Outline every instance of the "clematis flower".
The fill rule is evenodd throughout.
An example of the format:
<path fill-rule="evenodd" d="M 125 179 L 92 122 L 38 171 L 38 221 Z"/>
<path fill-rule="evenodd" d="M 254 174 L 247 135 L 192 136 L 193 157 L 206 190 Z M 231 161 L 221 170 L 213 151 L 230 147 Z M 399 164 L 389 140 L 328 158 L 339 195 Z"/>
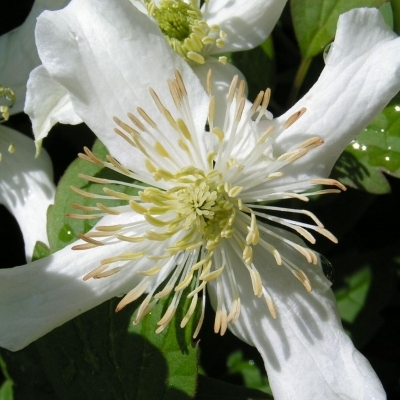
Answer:
<path fill-rule="evenodd" d="M 267 112 L 269 90 L 262 91 L 253 105 L 244 98 L 244 84 L 233 78 L 227 99 L 222 103 L 213 96 L 213 78 L 210 74 L 206 92 L 190 67 L 163 41 L 159 41 L 157 29 L 144 15 L 127 16 L 127 4 L 110 11 L 105 3 L 72 1 L 63 11 L 42 13 L 37 26 L 37 42 L 42 62 L 52 79 L 66 87 L 76 112 L 106 145 L 111 154 L 103 161 L 86 149 L 81 158 L 126 175 L 120 182 L 80 174 L 82 179 L 102 185 L 104 192 L 102 196 L 76 189 L 81 194 L 94 200 L 93 208 L 76 204 L 74 218 L 101 218 L 92 231 L 81 235 L 81 240 L 46 258 L 28 265 L 0 272 L 0 345 L 15 351 L 77 315 L 116 295 L 125 294 L 118 307 L 123 308 L 142 294 L 147 294 L 136 315 L 138 323 L 164 295 L 173 294 L 171 305 L 158 324 L 158 331 L 166 329 L 181 299 L 183 291 L 190 286 L 192 303 L 182 322 L 184 326 L 197 306 L 204 310 L 205 289 L 216 312 L 215 331 L 223 334 L 228 328 L 240 338 L 257 347 L 263 357 L 275 399 L 346 398 L 384 399 L 385 395 L 380 383 L 368 362 L 355 348 L 343 330 L 329 283 L 322 273 L 318 256 L 293 234 L 271 225 L 279 224 L 314 242 L 313 230 L 336 241 L 314 214 L 298 209 L 289 209 L 269 204 L 271 200 L 294 198 L 305 201 L 314 194 L 337 192 L 345 187 L 328 177 L 331 167 L 342 150 L 362 128 L 366 126 L 400 88 L 399 40 L 385 25 L 378 11 L 371 9 L 353 10 L 340 18 L 335 41 L 319 80 L 305 97 L 282 117 L 272 120 Z M 303 214 L 311 219 L 308 224 L 281 217 L 281 211 Z M 127 201 L 125 206 L 113 207 L 102 203 L 113 199 Z M 215 115 L 223 116 L 223 125 L 215 125 Z M 108 189 L 110 183 L 121 185 L 121 191 Z M 137 194 L 125 193 L 124 188 L 140 190 Z"/>
<path fill-rule="evenodd" d="M 269 35 L 277 22 L 287 0 L 260 0 L 251 2 L 244 0 L 218 0 L 206 1 L 200 9 L 200 0 L 163 0 L 159 1 L 131 0 L 134 7 L 128 5 L 126 0 L 108 0 L 107 5 L 110 14 L 114 8 L 124 9 L 133 20 L 138 9 L 150 18 L 159 29 L 154 30 L 154 40 L 167 40 L 171 46 L 183 59 L 187 61 L 204 84 L 209 68 L 213 68 L 214 74 L 215 96 L 225 96 L 232 78 L 236 75 L 242 76 L 240 71 L 231 64 L 227 64 L 225 55 L 219 58 L 220 62 L 214 57 L 223 53 L 251 49 L 262 43 Z M 29 91 L 25 111 L 31 118 L 38 151 L 40 151 L 42 141 L 56 123 L 75 124 L 82 122 L 80 116 L 73 110 L 67 91 L 62 83 L 53 80 L 44 66 L 40 66 L 32 72 L 29 82 Z"/>
<path fill-rule="evenodd" d="M 26 85 L 30 72 L 41 63 L 36 49 L 34 32 L 37 16 L 45 10 L 55 10 L 64 7 L 70 0 L 36 0 L 27 18 L 21 26 L 1 36 L 0 37 L 0 84 L 4 87 L 12 89 L 15 96 L 15 103 L 10 111 L 15 114 L 23 111 L 26 92 Z"/>
<path fill-rule="evenodd" d="M 47 244 L 46 221 L 47 207 L 53 202 L 55 191 L 51 161 L 46 152 L 38 160 L 34 160 L 35 148 L 33 141 L 15 130 L 0 125 L 0 152 L 2 160 L 0 164 L 0 201 L 16 218 L 23 234 L 25 245 L 25 252 L 27 260 L 31 259 L 35 243 L 39 240 Z M 0 109 L 3 119 L 23 111 L 26 92 L 26 86 L 29 74 L 40 62 L 34 39 L 34 29 L 36 22 L 36 17 L 45 9 L 59 9 L 66 5 L 68 1 L 64 0 L 36 0 L 28 17 L 21 26 L 1 36 L 0 37 Z"/>
<path fill-rule="evenodd" d="M 191 65 L 198 76 L 205 83 L 208 69 L 213 67 L 214 75 L 219 76 L 214 81 L 214 85 L 229 85 L 233 76 L 240 73 L 233 65 L 224 66 L 226 61 L 226 56 L 219 56 L 219 62 L 213 57 L 228 52 L 242 51 L 251 49 L 259 45 L 268 37 L 279 18 L 287 0 L 273 0 L 249 2 L 245 0 L 208 0 L 200 7 L 200 0 L 132 0 L 132 4 L 136 5 L 139 10 L 147 14 L 159 27 L 165 38 L 174 50 L 186 61 Z"/>

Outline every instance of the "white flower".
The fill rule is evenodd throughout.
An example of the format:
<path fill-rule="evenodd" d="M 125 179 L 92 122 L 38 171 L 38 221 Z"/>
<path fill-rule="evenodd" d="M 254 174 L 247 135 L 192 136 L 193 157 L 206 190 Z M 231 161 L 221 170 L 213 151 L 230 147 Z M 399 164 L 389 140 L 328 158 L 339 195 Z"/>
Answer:
<path fill-rule="evenodd" d="M 235 67 L 225 68 L 212 57 L 229 52 L 248 50 L 260 45 L 269 35 L 277 22 L 286 3 L 286 0 L 258 0 L 250 2 L 246 0 L 208 0 L 200 7 L 200 0 L 132 0 L 132 4 L 152 18 L 159 27 L 165 38 L 174 50 L 193 67 L 197 75 L 205 82 L 206 75 L 209 68 L 213 68 L 218 74 L 217 84 L 221 84 L 220 79 L 224 80 L 227 85 L 238 72 Z M 226 64 L 226 57 L 222 56 L 218 58 L 222 64 Z"/>
<path fill-rule="evenodd" d="M 303 191 L 319 184 L 343 187 L 337 182 L 327 179 L 330 169 L 342 150 L 362 128 L 366 126 L 400 88 L 400 41 L 385 25 L 378 11 L 370 9 L 353 10 L 340 18 L 335 42 L 323 72 L 312 90 L 287 114 L 274 120 L 264 117 L 270 92 L 263 92 L 253 107 L 243 96 L 244 85 L 233 82 L 228 100 L 223 103 L 213 100 L 212 78 L 207 94 L 191 69 L 158 36 L 155 26 L 143 15 L 128 16 L 126 4 L 110 10 L 103 2 L 72 2 L 62 11 L 42 14 L 37 24 L 37 39 L 40 57 L 51 78 L 65 87 L 76 112 L 107 146 L 111 155 L 106 161 L 95 158 L 88 149 L 81 157 L 146 183 L 139 195 L 132 197 L 107 189 L 108 181 L 85 176 L 80 177 L 104 186 L 104 198 L 124 198 L 128 204 L 117 208 L 105 207 L 98 195 L 92 208 L 75 206 L 86 214 L 104 215 L 92 231 L 82 236 L 82 240 L 46 258 L 29 265 L 0 272 L 0 345 L 16 351 L 73 317 L 116 295 L 128 293 L 120 302 L 121 309 L 141 293 L 149 293 L 136 318 L 138 322 L 167 290 L 174 294 L 174 301 L 159 324 L 158 330 L 166 328 L 185 286 L 191 281 L 196 288 L 190 297 L 196 305 L 198 292 L 207 287 L 216 315 L 215 331 L 222 333 L 228 328 L 240 338 L 257 347 L 263 357 L 275 399 L 384 399 L 385 394 L 374 372 L 343 331 L 329 283 L 322 274 L 317 255 L 292 234 L 270 226 L 269 219 L 294 230 L 313 242 L 312 230 L 336 240 L 311 213 L 308 225 L 279 217 L 281 210 L 258 202 L 292 197 L 304 200 L 312 194 Z M 215 126 L 213 117 L 218 113 L 226 118 L 223 126 Z M 209 132 L 204 129 L 208 118 Z"/>
<path fill-rule="evenodd" d="M 36 49 L 34 32 L 37 16 L 45 10 L 55 10 L 64 7 L 70 0 L 36 0 L 27 18 L 21 26 L 7 33 L 0 36 L 0 85 L 10 88 L 15 92 L 16 101 L 11 110 L 10 114 L 15 114 L 23 111 L 26 91 L 26 86 L 30 72 L 41 63 Z"/>
<path fill-rule="evenodd" d="M 47 207 L 53 202 L 55 189 L 52 179 L 53 173 L 50 159 L 45 152 L 40 159 L 34 160 L 35 148 L 33 141 L 13 129 L 0 125 L 0 152 L 2 160 L 0 164 L 0 202 L 14 215 L 18 222 L 24 238 L 26 259 L 30 261 L 36 241 L 47 243 L 46 222 Z M 40 62 L 35 43 L 34 30 L 37 16 L 45 9 L 57 9 L 66 5 L 69 0 L 36 0 L 28 17 L 21 26 L 5 34 L 0 37 L 0 86 L 12 90 L 15 101 L 9 102 L 5 97 L 5 93 L 0 92 L 0 112 L 2 106 L 13 105 L 6 111 L 11 115 L 22 112 L 24 106 L 26 91 L 26 86 L 29 74 Z"/>
<path fill-rule="evenodd" d="M 241 75 L 237 68 L 230 64 L 226 64 L 225 57 L 220 58 L 221 62 L 210 56 L 233 51 L 248 50 L 262 43 L 272 31 L 286 3 L 286 0 L 211 0 L 199 8 L 199 0 L 163 0 L 159 1 L 131 0 L 132 4 L 147 15 L 155 16 L 156 28 L 152 33 L 153 37 L 149 49 L 149 57 L 154 53 L 151 47 L 154 41 L 164 40 L 164 36 L 171 45 L 191 66 L 204 84 L 208 70 L 212 67 L 214 72 L 215 95 L 225 96 L 232 78 L 237 74 Z M 70 100 L 62 82 L 52 80 L 45 68 L 41 66 L 32 72 L 28 85 L 29 92 L 24 111 L 31 117 L 37 146 L 39 151 L 43 140 L 56 123 L 75 124 L 82 122 L 71 106 Z M 129 18 L 136 19 L 137 9 L 127 4 L 128 0 L 108 0 L 102 7 L 111 13 L 114 8 L 124 8 Z M 145 23 L 143 18 L 140 23 Z"/>

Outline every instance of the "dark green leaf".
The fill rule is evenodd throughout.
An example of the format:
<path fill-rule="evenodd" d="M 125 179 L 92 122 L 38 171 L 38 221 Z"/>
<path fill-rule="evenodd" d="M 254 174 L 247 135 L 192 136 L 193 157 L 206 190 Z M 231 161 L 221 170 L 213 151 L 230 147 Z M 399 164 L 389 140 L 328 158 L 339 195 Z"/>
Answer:
<path fill-rule="evenodd" d="M 179 326 L 180 321 L 189 305 L 190 300 L 182 301 L 177 316 L 162 333 L 156 335 L 157 322 L 166 310 L 169 299 L 161 301 L 139 325 L 132 327 L 132 313 L 139 304 L 139 300 L 116 315 L 115 310 L 118 299 L 114 299 L 87 312 L 58 328 L 38 341 L 37 345 L 48 377 L 60 400 L 78 399 L 133 399 L 142 400 L 155 399 L 186 400 L 194 396 L 197 379 L 197 346 L 192 346 L 190 338 L 198 319 L 193 318 L 183 331 Z M 122 180 L 121 175 L 79 159 L 72 163 L 61 180 L 57 191 L 55 204 L 49 212 L 49 234 L 52 252 L 58 250 L 76 239 L 78 234 L 88 231 L 98 220 L 79 220 L 65 217 L 65 213 L 72 212 L 71 203 L 77 203 L 87 206 L 95 205 L 96 200 L 78 195 L 70 189 L 71 185 L 87 191 L 103 194 L 101 185 L 97 185 L 78 178 L 78 173 L 104 178 Z M 93 151 L 102 160 L 107 153 L 103 145 L 97 141 Z M 120 205 L 114 201 L 111 204 L 104 201 L 105 205 Z M 116 185 L 107 185 L 107 187 L 116 189 Z"/>
<path fill-rule="evenodd" d="M 386 107 L 380 115 L 362 132 L 355 139 L 346 149 L 338 161 L 332 174 L 339 179 L 346 185 L 373 193 L 380 194 L 390 192 L 390 186 L 382 171 L 396 177 L 400 177 L 400 101 L 394 100 L 390 105 Z"/>
<path fill-rule="evenodd" d="M 383 4 L 386 0 L 321 0 L 317 1 L 313 0 L 291 0 L 291 7 L 292 17 L 296 35 L 303 58 L 308 59 L 312 58 L 323 51 L 326 46 L 333 40 L 339 15 L 354 8 L 361 7 L 377 7 Z"/>
<path fill-rule="evenodd" d="M 244 384 L 247 388 L 256 389 L 260 390 L 271 395 L 272 395 L 267 376 L 266 376 L 264 371 L 260 370 L 260 368 L 255 364 L 253 360 L 244 360 L 242 351 L 238 350 L 230 355 L 227 361 L 228 371 L 230 375 L 240 374 L 243 380 Z"/>
<path fill-rule="evenodd" d="M 340 282 L 336 282 L 335 296 L 345 328 L 352 338 L 356 346 L 362 347 L 371 339 L 381 326 L 383 322 L 382 311 L 391 301 L 396 291 L 397 282 L 396 275 L 397 266 L 395 260 L 398 253 L 398 244 L 392 246 L 360 254 L 351 252 L 345 254 L 339 259 L 332 260 L 339 275 L 343 277 Z"/>
<path fill-rule="evenodd" d="M 68 400 L 72 398 L 79 400 L 95 399 L 100 400 L 122 400 L 129 399 L 142 400 L 155 399 L 188 400 L 194 396 L 197 378 L 197 347 L 192 345 L 189 337 L 190 333 L 175 327 L 174 320 L 165 331 L 157 336 L 154 332 L 165 302 L 144 319 L 143 323 L 133 327 L 131 313 L 140 301 L 116 314 L 114 310 L 119 300 L 115 299 L 105 303 L 65 324 L 39 340 L 37 344 L 47 375 L 57 394 L 59 400 Z"/>
<path fill-rule="evenodd" d="M 250 400 L 248 399 L 257 400 L 265 400 L 272 399 L 272 397 L 260 391 L 234 385 L 201 375 L 199 375 L 198 387 L 195 400 Z"/>

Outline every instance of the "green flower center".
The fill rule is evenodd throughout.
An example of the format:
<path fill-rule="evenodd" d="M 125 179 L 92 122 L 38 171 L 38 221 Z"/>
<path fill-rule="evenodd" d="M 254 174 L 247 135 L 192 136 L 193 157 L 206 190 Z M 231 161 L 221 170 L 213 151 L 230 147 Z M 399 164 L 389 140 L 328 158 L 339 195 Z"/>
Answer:
<path fill-rule="evenodd" d="M 152 187 L 139 193 L 139 197 L 142 203 L 131 202 L 131 207 L 136 211 L 143 214 L 151 225 L 164 229 L 163 238 L 171 237 L 179 230 L 186 230 L 185 239 L 171 252 L 176 253 L 194 244 L 193 238 L 201 234 L 201 244 L 210 251 L 217 246 L 221 239 L 231 237 L 234 232 L 234 224 L 238 202 L 235 196 L 239 190 L 231 189 L 229 184 L 220 183 L 221 174 L 214 170 L 206 174 L 205 172 L 192 167 L 187 168 L 172 176 L 168 180 L 175 183 L 174 187 L 166 191 Z M 165 219 L 161 216 L 174 214 L 173 218 Z"/>
<path fill-rule="evenodd" d="M 203 19 L 202 13 L 198 5 L 196 0 L 191 0 L 188 2 L 181 0 L 162 0 L 158 7 L 153 1 L 145 0 L 149 15 L 154 18 L 171 47 L 183 58 L 188 62 L 192 62 L 202 64 L 205 62 L 205 57 L 209 55 L 215 45 L 220 48 L 224 46 L 226 35 L 218 26 L 214 25 L 210 27 Z"/>

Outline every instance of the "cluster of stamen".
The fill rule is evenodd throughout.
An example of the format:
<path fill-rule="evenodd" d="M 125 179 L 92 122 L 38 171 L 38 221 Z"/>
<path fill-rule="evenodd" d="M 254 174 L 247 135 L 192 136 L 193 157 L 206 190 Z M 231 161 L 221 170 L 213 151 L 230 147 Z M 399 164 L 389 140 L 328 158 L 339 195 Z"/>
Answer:
<path fill-rule="evenodd" d="M 4 87 L 0 84 L 0 99 L 4 97 L 6 104 L 0 104 L 0 123 L 1 123 L 8 120 L 9 118 L 9 109 L 14 105 L 15 101 L 15 94 L 13 90 L 9 88 Z M 15 146 L 13 143 L 9 143 L 7 151 L 12 155 L 15 151 Z M 2 153 L 0 153 L 0 163 L 2 160 Z M 2 140 L 1 137 L 0 140 Z"/>
<path fill-rule="evenodd" d="M 188 2 L 181 0 L 161 0 L 158 7 L 154 1 L 144 0 L 149 15 L 154 18 L 171 47 L 186 61 L 201 64 L 205 63 L 205 58 L 210 52 L 214 46 L 221 48 L 225 45 L 226 34 L 216 25 L 209 26 L 207 22 L 204 20 L 197 0 L 191 0 Z M 220 62 L 226 62 L 226 57 L 221 57 Z"/>
<path fill-rule="evenodd" d="M 129 124 L 115 117 L 115 132 L 131 146 L 133 151 L 142 153 L 147 173 L 137 173 L 125 167 L 110 155 L 102 161 L 88 149 L 79 155 L 82 159 L 117 172 L 132 180 L 130 183 L 79 174 L 82 179 L 102 185 L 104 194 L 97 194 L 73 187 L 72 189 L 81 195 L 98 201 L 95 206 L 71 205 L 84 214 L 68 214 L 72 218 L 88 219 L 134 211 L 142 217 L 139 221 L 109 226 L 97 226 L 94 230 L 79 236 L 85 243 L 77 245 L 73 249 L 82 250 L 125 242 L 131 243 L 131 249 L 103 260 L 98 267 L 85 276 L 83 280 L 104 278 L 134 268 L 138 261 L 145 259 L 149 269 L 136 271 L 143 279 L 119 302 L 118 311 L 147 292 L 134 320 L 136 324 L 149 312 L 160 299 L 171 296 L 170 305 L 158 324 L 157 332 L 161 332 L 172 319 L 183 295 L 192 301 L 181 323 L 182 328 L 193 315 L 202 294 L 201 313 L 194 337 L 198 334 L 204 317 L 206 285 L 215 282 L 217 295 L 215 331 L 224 334 L 229 323 L 234 323 L 240 315 L 241 301 L 232 258 L 239 259 L 248 271 L 255 297 L 264 298 L 272 317 L 277 318 L 277 307 L 253 260 L 254 249 L 260 249 L 272 255 L 277 265 L 285 267 L 300 281 L 308 292 L 312 291 L 311 282 L 303 270 L 270 243 L 277 239 L 286 246 L 292 247 L 310 264 L 317 264 L 318 258 L 312 250 L 290 240 L 265 224 L 260 224 L 258 220 L 280 224 L 298 233 L 311 243 L 316 241 L 310 231 L 315 231 L 336 242 L 336 238 L 328 231 L 313 213 L 305 210 L 266 205 L 267 201 L 290 198 L 308 201 L 309 195 L 337 193 L 346 188 L 338 182 L 330 179 L 310 179 L 289 184 L 279 184 L 279 179 L 284 176 L 285 167 L 324 143 L 319 137 L 311 137 L 275 159 L 268 150 L 279 133 L 293 125 L 307 110 L 301 109 L 295 113 L 278 129 L 271 123 L 264 132 L 256 132 L 259 120 L 268 121 L 267 108 L 270 96 L 270 90 L 260 92 L 252 106 L 247 106 L 244 96 L 245 84 L 234 77 L 228 93 L 224 122 L 221 127 L 215 126 L 216 104 L 212 93 L 211 72 L 208 76 L 207 89 L 209 97 L 208 123 L 209 131 L 204 130 L 203 136 L 210 135 L 207 140 L 197 134 L 186 88 L 181 75 L 176 70 L 175 79 L 168 81 L 171 96 L 176 108 L 174 112 L 168 110 L 153 89 L 150 93 L 164 123 L 161 128 L 141 107 L 137 108 L 137 115 L 128 112 Z M 312 224 L 268 214 L 271 210 L 275 214 L 280 212 L 301 214 L 311 219 Z M 117 200 L 126 202 L 126 207 L 109 207 L 102 200 Z M 129 194 L 124 190 L 111 190 L 107 184 L 116 184 L 128 190 L 136 189 L 137 194 Z M 306 191 L 313 186 L 335 186 L 335 189 L 318 189 L 312 192 Z M 253 146 L 243 146 L 254 136 L 258 137 Z M 224 293 L 230 290 L 229 305 Z"/>
<path fill-rule="evenodd" d="M 6 104 L 0 104 L 0 113 L 2 117 L 1 119 L 0 117 L 0 122 L 5 121 L 7 121 L 9 117 L 9 108 L 13 106 L 15 102 L 15 94 L 13 90 L 9 88 L 1 86 L 0 84 L 0 98 L 4 98 L 6 100 Z"/>

